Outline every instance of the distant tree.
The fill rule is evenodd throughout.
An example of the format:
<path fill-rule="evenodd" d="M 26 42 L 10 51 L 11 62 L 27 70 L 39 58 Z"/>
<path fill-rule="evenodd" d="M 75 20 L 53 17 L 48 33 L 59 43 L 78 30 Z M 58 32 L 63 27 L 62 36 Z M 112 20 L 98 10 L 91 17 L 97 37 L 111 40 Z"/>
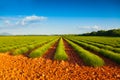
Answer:
<path fill-rule="evenodd" d="M 81 35 L 88 36 L 116 36 L 120 37 L 120 29 L 113 29 L 111 30 L 106 30 L 108 31 L 102 30 L 100 30 L 96 32 L 94 31 L 90 33 L 85 33 Z"/>
<path fill-rule="evenodd" d="M 83 33 L 85 34 L 81 34 L 84 36 L 90 36 L 90 33 Z"/>
<path fill-rule="evenodd" d="M 89 34 L 89 35 L 96 36 L 97 34 L 98 33 L 94 31 L 90 33 Z"/>
<path fill-rule="evenodd" d="M 102 36 L 106 35 L 106 31 L 104 30 L 99 30 L 101 31 L 97 31 L 96 34 L 98 36 Z"/>

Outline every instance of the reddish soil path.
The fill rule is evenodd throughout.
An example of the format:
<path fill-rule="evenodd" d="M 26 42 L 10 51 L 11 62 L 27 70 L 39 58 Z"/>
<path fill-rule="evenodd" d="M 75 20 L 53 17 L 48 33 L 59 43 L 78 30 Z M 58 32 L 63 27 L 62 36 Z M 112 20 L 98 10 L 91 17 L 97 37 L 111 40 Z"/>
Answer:
<path fill-rule="evenodd" d="M 54 58 L 54 54 L 56 50 L 57 44 L 58 46 L 58 42 L 59 41 L 55 42 L 56 43 L 52 45 L 46 52 L 42 57 L 46 59 L 50 59 L 53 60 Z"/>
<path fill-rule="evenodd" d="M 81 66 L 85 65 L 82 59 L 80 59 L 79 55 L 75 52 L 71 45 L 70 46 L 66 40 L 63 40 L 65 46 L 65 50 L 67 54 L 69 57 L 68 62 L 76 64 L 77 63 L 79 65 L 83 65 Z"/>

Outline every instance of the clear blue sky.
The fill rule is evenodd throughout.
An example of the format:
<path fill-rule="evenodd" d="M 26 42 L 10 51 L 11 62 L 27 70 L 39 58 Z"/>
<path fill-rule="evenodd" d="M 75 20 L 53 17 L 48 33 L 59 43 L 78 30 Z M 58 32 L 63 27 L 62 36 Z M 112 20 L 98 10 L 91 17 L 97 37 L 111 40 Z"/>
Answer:
<path fill-rule="evenodd" d="M 120 28 L 120 0 L 0 0 L 0 33 L 5 32 L 7 32 L 13 34 L 70 34 L 68 33 L 72 34 L 77 33 L 77 34 L 82 33 L 100 30 L 103 29 L 108 30 L 106 29 Z"/>

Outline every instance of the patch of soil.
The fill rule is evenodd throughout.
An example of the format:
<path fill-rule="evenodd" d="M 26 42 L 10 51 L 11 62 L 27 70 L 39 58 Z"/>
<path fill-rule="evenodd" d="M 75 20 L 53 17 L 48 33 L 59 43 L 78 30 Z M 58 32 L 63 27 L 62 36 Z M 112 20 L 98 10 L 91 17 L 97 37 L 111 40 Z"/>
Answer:
<path fill-rule="evenodd" d="M 34 59 L 26 57 L 22 55 L 18 56 L 14 56 L 6 54 L 0 54 L 0 80 L 120 80 L 120 66 L 109 66 L 97 67 L 97 68 L 85 66 L 79 66 L 78 64 L 74 64 L 68 62 L 70 61 L 55 61 L 57 60 L 52 61 L 51 59 L 39 58 L 34 58 Z"/>
<path fill-rule="evenodd" d="M 44 58 L 53 60 L 54 58 L 54 54 L 56 50 L 57 44 L 58 46 L 58 42 L 59 41 L 55 42 L 56 43 L 52 45 L 46 52 L 42 57 Z"/>
<path fill-rule="evenodd" d="M 81 66 L 85 65 L 83 61 L 79 56 L 74 50 L 71 45 L 69 45 L 67 41 L 63 40 L 65 46 L 65 50 L 67 54 L 69 57 L 68 62 L 71 63 L 78 64 L 79 65 L 83 65 Z"/>

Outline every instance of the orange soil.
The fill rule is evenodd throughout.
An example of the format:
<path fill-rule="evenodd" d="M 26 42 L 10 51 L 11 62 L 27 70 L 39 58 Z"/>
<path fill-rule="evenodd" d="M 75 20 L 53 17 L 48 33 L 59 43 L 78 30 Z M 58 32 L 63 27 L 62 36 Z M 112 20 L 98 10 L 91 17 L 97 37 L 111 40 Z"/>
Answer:
<path fill-rule="evenodd" d="M 74 57 L 72 57 L 72 53 L 75 53 L 73 49 L 65 42 L 64 42 L 67 54 L 68 54 L 69 58 L 69 60 L 67 61 L 60 61 L 52 60 L 51 56 L 47 56 L 47 59 L 44 55 L 43 58 L 34 58 L 34 59 L 26 57 L 22 55 L 18 56 L 14 56 L 7 54 L 0 54 L 0 80 L 120 80 L 120 65 L 108 65 L 101 67 L 94 68 L 94 67 L 85 66 L 81 59 L 79 57 L 75 57 L 78 55 L 77 54 L 73 55 Z M 52 52 L 54 52 L 55 48 L 55 47 L 52 49 L 49 50 Z M 45 53 L 47 54 L 50 52 L 48 51 Z M 51 54 L 53 57 L 53 53 Z M 80 63 L 79 61 L 80 59 Z M 69 52 L 71 53 L 68 53 Z"/>

